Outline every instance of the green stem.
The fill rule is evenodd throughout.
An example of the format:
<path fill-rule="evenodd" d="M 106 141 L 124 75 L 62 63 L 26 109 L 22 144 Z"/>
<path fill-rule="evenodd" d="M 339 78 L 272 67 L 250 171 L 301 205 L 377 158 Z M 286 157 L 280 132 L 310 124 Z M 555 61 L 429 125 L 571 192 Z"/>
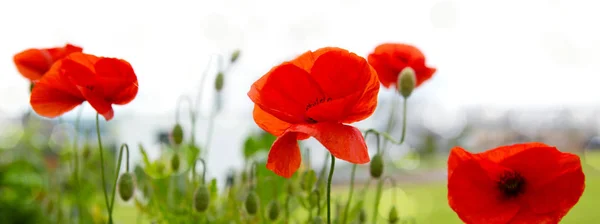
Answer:
<path fill-rule="evenodd" d="M 327 223 L 330 224 L 331 224 L 331 216 L 330 218 L 331 208 L 330 202 L 331 196 L 331 185 L 332 177 L 334 172 L 335 164 L 335 158 L 331 153 L 331 163 L 330 168 L 327 185 Z"/>
<path fill-rule="evenodd" d="M 106 179 L 104 169 L 104 165 L 103 150 L 100 131 L 99 118 L 100 114 L 96 114 L 96 127 L 98 142 L 99 152 L 100 156 L 101 170 L 102 184 L 105 201 L 107 209 L 109 213 L 109 224 L 113 224 L 112 218 L 111 205 L 110 207 L 109 200 L 106 185 Z"/>
<path fill-rule="evenodd" d="M 380 203 L 384 179 L 379 179 L 378 182 L 376 194 L 376 198 L 375 202 L 373 219 L 372 223 L 375 224 L 377 223 L 378 211 L 379 205 Z M 407 111 L 407 98 L 404 98 L 403 105 L 403 114 L 402 118 L 403 122 L 402 127 L 402 133 L 400 141 L 398 143 L 391 141 L 394 143 L 399 144 L 403 144 L 406 135 Z M 386 137 L 385 134 L 384 137 Z"/>
<path fill-rule="evenodd" d="M 351 179 L 349 193 L 348 199 L 345 206 L 342 220 L 342 224 L 348 223 L 347 222 L 347 217 L 351 203 L 353 194 L 355 177 L 355 174 L 357 166 L 355 163 L 352 168 L 351 175 Z"/>
<path fill-rule="evenodd" d="M 74 168 L 73 174 L 75 183 L 75 189 L 76 199 L 75 199 L 77 207 L 78 213 L 78 218 L 77 216 L 78 223 L 81 223 L 82 221 L 81 217 L 83 212 L 81 201 L 80 190 L 80 184 L 78 172 L 79 172 L 79 164 L 78 145 L 79 129 L 79 125 L 83 109 L 83 106 L 80 106 L 80 108 L 78 111 L 77 116 L 75 122 L 75 131 L 73 144 Z"/>
<path fill-rule="evenodd" d="M 386 133 L 390 133 L 392 130 L 395 123 L 395 116 L 398 105 L 397 99 L 395 96 L 392 100 L 392 102 L 389 119 L 388 120 L 388 124 L 386 128 Z M 387 145 L 387 141 L 384 141 L 383 146 L 384 150 L 385 149 Z"/>
<path fill-rule="evenodd" d="M 112 211 L 114 208 L 114 203 L 117 185 L 118 180 L 122 161 L 123 150 L 125 149 L 126 153 L 126 172 L 129 172 L 129 148 L 127 144 L 122 144 L 120 148 L 120 149 L 116 170 L 115 179 L 113 184 L 111 200 L 110 207 L 110 211 L 109 211 L 112 215 Z"/>
<path fill-rule="evenodd" d="M 403 118 L 402 132 L 401 139 L 399 144 L 402 144 L 404 142 L 406 134 L 407 118 L 407 102 L 408 98 L 404 98 L 403 105 Z"/>

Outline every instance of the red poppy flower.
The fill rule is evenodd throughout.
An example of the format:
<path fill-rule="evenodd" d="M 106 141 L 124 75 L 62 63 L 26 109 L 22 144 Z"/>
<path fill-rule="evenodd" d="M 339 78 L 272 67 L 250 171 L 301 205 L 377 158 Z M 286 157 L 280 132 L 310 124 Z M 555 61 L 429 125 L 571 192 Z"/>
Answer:
<path fill-rule="evenodd" d="M 137 78 L 132 67 L 127 61 L 119 59 L 102 57 L 81 53 L 73 53 L 62 60 L 56 62 L 46 74 L 34 87 L 31 94 L 30 102 L 34 111 L 42 116 L 53 118 L 61 115 L 71 110 L 85 101 L 88 101 L 93 108 L 107 120 L 112 119 L 114 112 L 111 104 L 123 105 L 128 103 L 134 99 L 138 91 L 138 85 Z"/>
<path fill-rule="evenodd" d="M 448 162 L 448 195 L 449 205 L 465 223 L 474 224 L 483 223 L 487 224 L 526 223 L 558 223 L 578 201 L 585 188 L 585 177 L 583 173 L 579 157 L 573 154 L 561 152 L 554 147 L 548 146 L 542 143 L 527 143 L 496 148 L 482 153 L 472 154 L 459 147 L 452 149 Z"/>
<path fill-rule="evenodd" d="M 34 82 L 40 79 L 51 67 L 55 62 L 63 58 L 72 53 L 78 52 L 82 52 L 82 48 L 70 44 L 66 44 L 66 46 L 57 48 L 37 49 L 33 49 L 35 48 L 25 50 L 15 55 L 13 59 L 18 71 L 25 77 Z"/>
<path fill-rule="evenodd" d="M 337 158 L 353 163 L 363 164 L 370 161 L 364 138 L 358 129 L 344 124 L 362 120 L 370 116 L 376 108 L 379 88 L 378 79 L 374 70 L 363 58 L 340 48 L 323 48 L 313 52 L 306 52 L 294 60 L 275 67 L 253 84 L 248 94 L 255 105 L 253 114 L 255 122 L 264 130 L 278 137 L 272 146 L 268 157 L 267 168 L 284 177 L 291 177 L 301 164 L 301 156 L 297 141 L 305 139 L 311 136 L 315 138 Z"/>
<path fill-rule="evenodd" d="M 419 86 L 427 80 L 431 78 L 437 69 L 433 68 L 427 67 L 425 63 L 425 57 L 421 51 L 415 47 L 407 44 L 385 43 L 376 47 L 373 53 L 368 56 L 368 61 L 376 70 L 382 85 L 388 89 L 392 86 L 396 86 L 400 72 L 407 67 L 411 67 L 415 71 L 416 81 L 415 87 Z"/>

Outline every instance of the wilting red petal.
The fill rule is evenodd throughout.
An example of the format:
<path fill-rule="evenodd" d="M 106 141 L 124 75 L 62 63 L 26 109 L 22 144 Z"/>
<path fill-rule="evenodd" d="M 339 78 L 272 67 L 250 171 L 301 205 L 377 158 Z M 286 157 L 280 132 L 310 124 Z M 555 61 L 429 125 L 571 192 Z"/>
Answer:
<path fill-rule="evenodd" d="M 360 164 L 368 163 L 370 159 L 368 154 L 368 150 L 361 132 L 357 128 L 350 126 L 337 123 L 324 122 L 320 122 L 315 124 L 309 124 L 293 125 L 287 130 L 290 132 L 294 132 L 303 133 L 311 136 L 318 140 L 321 144 L 327 148 L 334 157 L 351 163 Z"/>
<path fill-rule="evenodd" d="M 296 134 L 291 132 L 287 132 L 281 136 L 276 139 L 272 146 L 268 156 L 268 160 L 266 165 L 268 169 L 283 177 L 290 178 L 294 173 L 300 166 L 301 162 L 301 156 L 299 147 L 297 142 L 297 138 Z"/>
<path fill-rule="evenodd" d="M 311 78 L 308 73 L 294 65 L 289 63 L 285 63 L 276 67 L 270 73 L 262 88 L 258 85 L 253 85 L 248 95 L 254 103 L 261 107 L 261 109 L 283 121 L 290 123 L 303 123 L 307 121 L 305 112 L 308 108 L 310 103 L 324 97 L 320 89 Z"/>
<path fill-rule="evenodd" d="M 45 76 L 37 82 L 32 91 L 30 98 L 30 103 L 34 111 L 41 116 L 52 118 L 59 116 L 71 110 L 82 103 L 85 99 L 75 85 L 73 85 L 69 79 L 59 73 L 59 68 L 62 66 L 60 61 L 55 64 Z"/>
<path fill-rule="evenodd" d="M 104 92 L 104 96 L 110 103 L 122 105 L 131 102 L 136 97 L 138 90 L 138 84 L 136 75 L 131 65 L 126 61 L 113 58 L 102 58 L 95 63 L 95 68 L 97 77 L 96 80 L 102 88 Z"/>
<path fill-rule="evenodd" d="M 260 107 L 255 104 L 253 111 L 253 117 L 257 125 L 266 131 L 273 135 L 277 136 L 281 136 L 291 125 L 291 124 L 281 120 L 270 114 L 261 109 Z"/>
<path fill-rule="evenodd" d="M 448 178 L 448 201 L 450 206 L 465 223 L 471 223 L 502 224 L 506 223 L 514 217 L 518 212 L 521 207 L 513 200 L 501 201 L 501 193 L 497 187 L 497 180 L 491 178 L 504 170 L 503 168 L 495 166 L 490 162 L 481 163 L 476 159 L 467 159 L 468 155 L 464 154 L 457 150 L 455 154 L 451 154 L 451 158 L 448 160 L 460 161 Z"/>

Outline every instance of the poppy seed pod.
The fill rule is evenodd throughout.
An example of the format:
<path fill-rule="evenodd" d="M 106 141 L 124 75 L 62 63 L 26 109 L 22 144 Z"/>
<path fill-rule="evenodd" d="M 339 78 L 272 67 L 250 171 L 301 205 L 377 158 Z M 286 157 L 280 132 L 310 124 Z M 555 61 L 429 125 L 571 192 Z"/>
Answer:
<path fill-rule="evenodd" d="M 389 224 L 393 224 L 397 223 L 399 219 L 397 210 L 395 206 L 391 206 L 393 207 L 391 208 L 388 216 L 388 222 Z"/>
<path fill-rule="evenodd" d="M 239 57 L 241 52 L 238 48 L 237 50 L 234 51 L 231 56 L 230 61 L 231 63 L 235 63 Z"/>
<path fill-rule="evenodd" d="M 271 201 L 268 207 L 268 216 L 270 221 L 274 221 L 278 218 L 280 210 L 279 205 L 276 200 L 272 200 L 274 201 Z"/>
<path fill-rule="evenodd" d="M 215 90 L 218 92 L 220 92 L 222 89 L 224 85 L 224 74 L 221 72 L 219 72 L 216 77 L 215 80 Z"/>
<path fill-rule="evenodd" d="M 173 128 L 172 132 L 172 136 L 174 144 L 177 145 L 181 144 L 183 140 L 183 131 L 182 127 L 178 122 Z"/>
<path fill-rule="evenodd" d="M 372 157 L 370 164 L 370 171 L 371 177 L 376 178 L 377 178 L 381 177 L 384 168 L 383 163 L 383 159 L 380 153 L 378 153 Z"/>
<path fill-rule="evenodd" d="M 400 94 L 405 98 L 408 98 L 411 94 L 416 84 L 416 77 L 414 69 L 410 67 L 405 67 L 400 73 L 397 83 L 397 89 Z"/>
<path fill-rule="evenodd" d="M 179 154 L 174 154 L 171 159 L 171 167 L 173 171 L 177 171 L 179 169 L 180 165 L 180 159 L 178 155 Z"/>
<path fill-rule="evenodd" d="M 248 214 L 252 215 L 256 214 L 258 210 L 258 206 L 259 200 L 258 195 L 253 191 L 251 191 L 247 196 L 246 198 L 245 205 L 246 210 Z"/>
<path fill-rule="evenodd" d="M 118 182 L 118 188 L 119 194 L 122 200 L 124 201 L 128 201 L 133 196 L 135 188 L 133 175 L 130 174 L 132 173 L 123 173 L 119 179 Z"/>
<path fill-rule="evenodd" d="M 197 188 L 194 194 L 194 209 L 199 212 L 203 212 L 207 210 L 209 206 L 210 202 L 210 194 L 208 188 L 203 184 Z"/>

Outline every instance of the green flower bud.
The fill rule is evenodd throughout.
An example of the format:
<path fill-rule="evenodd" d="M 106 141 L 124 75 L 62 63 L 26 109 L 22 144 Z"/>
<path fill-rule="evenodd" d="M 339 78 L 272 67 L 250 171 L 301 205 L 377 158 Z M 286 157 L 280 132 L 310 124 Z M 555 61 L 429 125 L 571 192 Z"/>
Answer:
<path fill-rule="evenodd" d="M 359 215 L 359 219 L 358 219 L 361 224 L 366 222 L 367 218 L 367 215 L 365 209 L 363 209 L 365 208 L 361 209 Z"/>
<path fill-rule="evenodd" d="M 273 221 L 277 220 L 277 219 L 279 215 L 280 210 L 279 205 L 276 200 L 274 200 L 269 204 L 268 209 L 268 214 L 269 220 Z"/>
<path fill-rule="evenodd" d="M 235 50 L 232 54 L 230 59 L 231 63 L 232 63 L 236 62 L 239 57 L 241 52 L 240 51 L 238 48 L 237 50 Z"/>
<path fill-rule="evenodd" d="M 216 77 L 215 80 L 215 89 L 217 92 L 221 91 L 224 85 L 224 74 L 221 72 L 219 72 Z"/>
<path fill-rule="evenodd" d="M 378 178 L 382 176 L 384 166 L 383 165 L 383 159 L 380 153 L 378 153 L 372 157 L 370 164 L 370 171 L 371 177 L 376 178 Z"/>
<path fill-rule="evenodd" d="M 209 206 L 210 202 L 210 193 L 207 187 L 203 184 L 197 188 L 194 194 L 194 209 L 199 212 L 203 212 L 207 210 Z"/>
<path fill-rule="evenodd" d="M 410 67 L 406 67 L 400 72 L 397 83 L 397 89 L 400 94 L 405 98 L 408 98 L 411 94 L 416 84 L 416 78 L 415 71 Z"/>
<path fill-rule="evenodd" d="M 246 212 L 247 210 L 248 214 L 253 215 L 257 213 L 259 204 L 259 198 L 257 194 L 253 191 L 252 191 L 247 195 L 245 203 Z"/>
<path fill-rule="evenodd" d="M 178 155 L 179 154 L 174 154 L 171 159 L 171 167 L 173 171 L 177 171 L 179 169 L 180 165 L 180 159 Z"/>
<path fill-rule="evenodd" d="M 134 183 L 134 179 L 133 175 L 130 174 L 132 173 L 123 173 L 119 179 L 118 182 L 118 189 L 120 197 L 125 201 L 128 201 L 133 196 L 135 188 Z"/>
<path fill-rule="evenodd" d="M 183 139 L 183 130 L 181 125 L 180 124 L 176 124 L 173 128 L 172 133 L 172 138 L 175 145 L 178 145 L 182 143 Z"/>
<path fill-rule="evenodd" d="M 393 207 L 391 208 L 388 217 L 388 223 L 390 224 L 394 224 L 398 222 L 399 220 L 397 209 L 396 210 L 395 206 L 391 206 Z"/>

